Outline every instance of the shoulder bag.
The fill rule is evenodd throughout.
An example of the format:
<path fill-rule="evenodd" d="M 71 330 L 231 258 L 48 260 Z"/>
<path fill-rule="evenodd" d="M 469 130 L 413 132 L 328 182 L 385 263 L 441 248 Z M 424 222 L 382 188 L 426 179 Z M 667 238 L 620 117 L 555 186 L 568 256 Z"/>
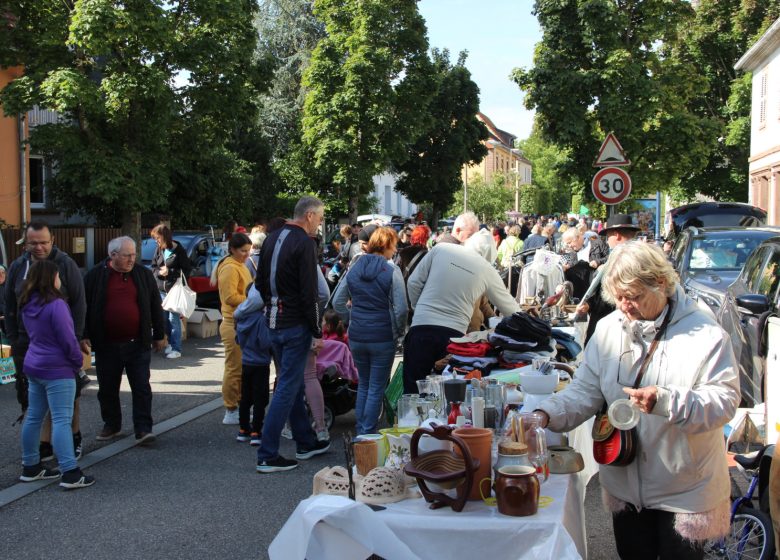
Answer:
<path fill-rule="evenodd" d="M 626 466 L 634 461 L 638 440 L 635 426 L 629 430 L 621 430 L 616 428 L 611 424 L 607 412 L 607 406 L 606 401 L 600 412 L 596 415 L 592 432 L 593 442 L 593 454 L 596 462 L 603 465 L 618 466 Z M 672 302 L 669 300 L 667 313 L 648 350 L 638 372 L 637 377 L 633 385 L 633 389 L 637 389 L 639 385 L 662 336 L 665 332 L 672 316 Z"/>

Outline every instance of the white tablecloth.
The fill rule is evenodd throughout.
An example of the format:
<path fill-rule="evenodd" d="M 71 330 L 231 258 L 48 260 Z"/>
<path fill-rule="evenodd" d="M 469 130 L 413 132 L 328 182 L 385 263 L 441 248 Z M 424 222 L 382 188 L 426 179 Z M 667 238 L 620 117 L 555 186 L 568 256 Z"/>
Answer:
<path fill-rule="evenodd" d="M 363 504 L 333 496 L 314 496 L 300 503 L 268 549 L 271 560 L 307 559 L 312 560 L 363 560 L 373 552 L 389 560 L 439 560 L 448 558 L 501 559 L 552 559 L 587 558 L 583 502 L 587 482 L 597 469 L 591 454 L 590 421 L 569 434 L 570 444 L 582 452 L 586 469 L 574 475 L 552 475 L 541 487 L 541 495 L 552 499 L 551 504 L 540 508 L 536 515 L 528 517 L 513 517 L 501 515 L 496 509 L 481 502 L 468 502 L 463 511 L 458 513 L 447 507 L 432 511 L 422 498 L 387 505 L 387 510 L 375 512 Z"/>

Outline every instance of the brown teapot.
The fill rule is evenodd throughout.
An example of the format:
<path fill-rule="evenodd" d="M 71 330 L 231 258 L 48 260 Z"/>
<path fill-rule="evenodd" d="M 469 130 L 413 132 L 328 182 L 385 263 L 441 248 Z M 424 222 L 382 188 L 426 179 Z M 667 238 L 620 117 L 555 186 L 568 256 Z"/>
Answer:
<path fill-rule="evenodd" d="M 504 515 L 517 516 L 528 516 L 536 514 L 538 507 L 540 491 L 540 485 L 536 475 L 536 471 L 532 466 L 508 465 L 498 469 L 494 485 L 496 496 L 498 511 Z"/>

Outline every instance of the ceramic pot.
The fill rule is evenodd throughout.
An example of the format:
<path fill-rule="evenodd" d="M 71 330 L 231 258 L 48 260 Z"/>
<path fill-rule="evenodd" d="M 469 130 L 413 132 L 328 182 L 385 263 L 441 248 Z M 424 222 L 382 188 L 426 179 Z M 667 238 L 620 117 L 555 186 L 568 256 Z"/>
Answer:
<path fill-rule="evenodd" d="M 495 487 L 498 511 L 504 515 L 515 516 L 529 516 L 537 513 L 539 500 L 540 486 L 534 467 L 528 466 L 505 466 L 498 469 Z"/>
<path fill-rule="evenodd" d="M 468 497 L 469 500 L 482 500 L 482 496 L 487 497 L 491 496 L 491 491 L 490 487 L 492 458 L 491 454 L 492 448 L 492 438 L 493 434 L 492 430 L 485 428 L 461 428 L 453 431 L 453 435 L 460 437 L 465 443 L 473 457 L 480 460 L 480 465 L 474 476 L 474 483 Z"/>
<path fill-rule="evenodd" d="M 364 434 L 355 437 L 357 441 L 372 440 L 377 442 L 377 464 L 374 466 L 381 467 L 385 466 L 388 450 L 388 445 L 386 436 L 383 434 Z"/>

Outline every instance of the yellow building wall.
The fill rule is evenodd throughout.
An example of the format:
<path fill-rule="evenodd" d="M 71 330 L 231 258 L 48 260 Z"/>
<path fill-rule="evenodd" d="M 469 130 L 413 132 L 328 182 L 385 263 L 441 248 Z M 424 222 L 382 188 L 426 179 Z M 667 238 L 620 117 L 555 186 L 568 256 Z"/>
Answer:
<path fill-rule="evenodd" d="M 0 219 L 10 226 L 21 226 L 20 181 L 20 159 L 17 115 L 6 116 L 0 107 Z M 4 88 L 8 83 L 22 74 L 22 68 L 0 68 L 0 89 Z M 25 221 L 29 221 L 30 217 L 28 204 L 28 213 Z"/>

